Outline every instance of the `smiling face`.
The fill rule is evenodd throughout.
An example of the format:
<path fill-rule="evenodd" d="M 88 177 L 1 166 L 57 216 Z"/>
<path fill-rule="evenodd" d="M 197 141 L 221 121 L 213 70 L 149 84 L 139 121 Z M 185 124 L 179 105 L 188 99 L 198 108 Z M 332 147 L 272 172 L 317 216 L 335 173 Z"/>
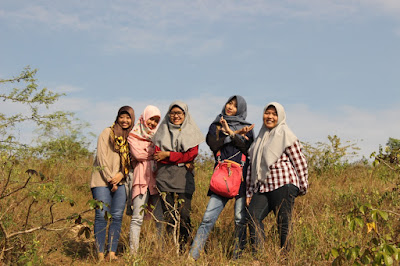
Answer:
<path fill-rule="evenodd" d="M 227 104 L 226 102 L 225 109 L 225 114 L 228 116 L 232 116 L 236 115 L 237 111 L 237 102 L 236 98 L 232 98 Z"/>
<path fill-rule="evenodd" d="M 264 125 L 268 128 L 266 129 L 270 129 L 270 130 L 277 126 L 278 122 L 278 116 L 277 111 L 275 107 L 271 105 L 272 106 L 268 106 L 263 115 L 263 119 Z"/>
<path fill-rule="evenodd" d="M 118 116 L 117 122 L 123 129 L 127 129 L 131 126 L 132 122 L 131 118 L 128 113 L 123 113 Z"/>
<path fill-rule="evenodd" d="M 157 126 L 160 120 L 160 117 L 158 116 L 154 116 L 150 118 L 146 121 L 146 123 L 147 127 L 151 130 L 155 129 Z"/>
<path fill-rule="evenodd" d="M 185 116 L 185 114 L 183 110 L 177 106 L 176 106 L 172 108 L 169 113 L 170 122 L 175 125 L 180 125 L 184 122 Z"/>

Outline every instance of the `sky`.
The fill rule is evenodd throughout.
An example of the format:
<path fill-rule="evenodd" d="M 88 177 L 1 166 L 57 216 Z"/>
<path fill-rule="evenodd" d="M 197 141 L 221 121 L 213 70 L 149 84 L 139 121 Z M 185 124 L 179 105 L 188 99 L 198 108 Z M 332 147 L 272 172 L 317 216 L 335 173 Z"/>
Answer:
<path fill-rule="evenodd" d="M 343 142 L 348 141 L 361 148 L 359 155 L 367 158 L 391 137 L 400 139 L 400 0 L 250 0 L 246 1 L 184 0 L 155 1 L 55 0 L 0 0 L 0 79 L 16 76 L 27 66 L 38 70 L 36 77 L 41 87 L 66 94 L 55 104 L 54 108 L 75 113 L 78 118 L 90 124 L 89 130 L 97 135 L 114 121 L 118 109 L 124 105 L 132 105 L 138 117 L 147 104 L 157 105 L 164 116 L 171 101 L 181 100 L 187 103 L 191 114 L 204 134 L 229 97 L 237 94 L 246 98 L 248 110 L 247 120 L 255 125 L 255 134 L 261 128 L 263 107 L 274 100 L 285 107 L 288 125 L 302 142 L 328 142 L 327 135 L 337 135 Z M 14 112 L 13 106 L 2 102 L 0 113 Z"/>

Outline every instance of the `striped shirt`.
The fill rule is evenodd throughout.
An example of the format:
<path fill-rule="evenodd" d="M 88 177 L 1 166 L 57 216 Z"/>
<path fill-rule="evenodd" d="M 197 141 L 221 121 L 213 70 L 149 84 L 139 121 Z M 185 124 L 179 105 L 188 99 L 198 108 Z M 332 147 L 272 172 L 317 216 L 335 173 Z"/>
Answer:
<path fill-rule="evenodd" d="M 286 148 L 281 157 L 277 161 L 277 162 L 270 166 L 265 183 L 260 181 L 257 182 L 251 187 L 251 164 L 248 168 L 246 180 L 247 186 L 246 196 L 251 198 L 254 193 L 260 192 L 265 193 L 275 190 L 287 184 L 292 184 L 299 188 L 299 195 L 302 195 L 306 194 L 308 187 L 308 175 L 307 162 L 305 157 L 301 150 L 302 146 L 299 140 L 296 140 L 293 145 Z"/>

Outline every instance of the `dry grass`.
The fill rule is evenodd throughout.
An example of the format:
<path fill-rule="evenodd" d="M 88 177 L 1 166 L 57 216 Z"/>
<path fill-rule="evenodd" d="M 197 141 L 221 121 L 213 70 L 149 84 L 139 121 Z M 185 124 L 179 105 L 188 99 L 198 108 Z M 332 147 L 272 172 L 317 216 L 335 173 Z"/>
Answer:
<path fill-rule="evenodd" d="M 280 251 L 275 217 L 272 213 L 264 220 L 266 236 L 265 252 L 254 259 L 248 247 L 241 259 L 234 261 L 229 259 L 232 249 L 234 227 L 233 218 L 233 200 L 229 202 L 219 218 L 209 238 L 205 251 L 196 263 L 189 261 L 187 253 L 177 256 L 171 238 L 158 239 L 153 221 L 149 219 L 144 221 L 139 252 L 135 257 L 129 257 L 128 246 L 130 217 L 125 215 L 123 220 L 122 231 L 118 252 L 119 260 L 111 264 L 116 265 L 279 265 L 329 265 L 334 258 L 326 256 L 332 248 L 349 241 L 364 241 L 366 232 L 359 230 L 353 233 L 348 230 L 345 215 L 357 204 L 369 203 L 381 209 L 399 213 L 400 201 L 398 193 L 391 193 L 400 181 L 399 176 L 383 168 L 373 169 L 363 166 L 353 166 L 340 171 L 326 173 L 320 176 L 312 173 L 309 179 L 310 189 L 307 195 L 296 199 L 292 231 L 290 235 L 292 246 L 290 253 L 285 256 Z M 13 262 L 25 254 L 26 260 L 20 263 L 32 262 L 47 265 L 90 265 L 97 264 L 94 248 L 93 233 L 88 240 L 83 236 L 77 236 L 79 225 L 74 228 L 57 232 L 41 231 L 17 237 L 12 240 Z M 92 198 L 89 186 L 91 161 L 87 160 L 73 163 L 45 164 L 36 162 L 18 166 L 20 177 L 27 167 L 41 171 L 52 183 L 56 184 L 65 196 L 74 200 L 76 204 L 72 207 L 66 202 L 57 204 L 53 209 L 55 219 L 88 209 L 87 201 Z M 26 193 L 21 192 L 0 201 L 0 215 L 7 213 L 7 232 L 19 231 L 26 222 L 26 215 L 30 202 L 29 198 L 24 199 Z M 197 166 L 196 179 L 197 188 L 192 201 L 192 223 L 196 232 L 208 202 L 207 192 L 212 164 L 206 161 Z M 39 199 L 37 203 L 32 204 L 30 216 L 26 228 L 49 221 L 50 217 L 48 210 L 51 203 Z M 399 240 L 399 216 L 391 216 L 386 228 L 380 230 L 391 230 L 395 237 Z M 25 190 L 33 191 L 45 183 L 36 183 Z M 90 220 L 94 219 L 94 213 L 90 212 L 82 217 Z M 70 226 L 74 223 L 61 223 L 60 226 Z M 100 263 L 106 266 L 110 263 Z M 10 205 L 13 211 L 9 210 Z"/>

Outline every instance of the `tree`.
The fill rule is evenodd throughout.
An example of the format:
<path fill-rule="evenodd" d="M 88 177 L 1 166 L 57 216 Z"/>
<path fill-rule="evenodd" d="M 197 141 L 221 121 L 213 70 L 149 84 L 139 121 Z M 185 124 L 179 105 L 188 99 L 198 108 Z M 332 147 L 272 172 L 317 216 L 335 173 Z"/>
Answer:
<path fill-rule="evenodd" d="M 360 148 L 356 146 L 356 144 L 349 141 L 342 142 L 342 141 L 338 136 L 334 135 L 328 135 L 329 143 L 317 142 L 315 147 L 307 143 L 303 143 L 305 154 L 308 161 L 309 167 L 310 170 L 314 170 L 320 174 L 327 171 L 334 170 L 338 170 L 342 169 L 349 164 L 348 159 L 357 155 L 357 152 Z"/>
<path fill-rule="evenodd" d="M 398 139 L 393 138 L 389 137 L 389 139 L 387 143 L 385 144 L 387 145 L 386 152 L 390 163 L 395 164 L 399 164 L 400 158 L 400 140 Z"/>
<path fill-rule="evenodd" d="M 21 111 L 15 114 L 0 113 L 0 265 L 3 261 L 7 265 L 12 261 L 36 263 L 41 263 L 31 258 L 25 250 L 30 250 L 38 244 L 32 235 L 39 231 L 61 231 L 76 224 L 91 223 L 80 216 L 99 207 L 96 201 L 90 203 L 90 208 L 76 212 L 71 209 L 58 215 L 56 210 L 59 206 L 67 204 L 72 208 L 75 204 L 74 200 L 64 194 L 66 186 L 58 176 L 47 176 L 35 168 L 40 166 L 45 159 L 54 157 L 64 159 L 75 159 L 77 154 L 88 154 L 87 144 L 82 138 L 81 132 L 74 127 L 74 113 L 59 111 L 50 112 L 49 108 L 64 94 L 55 93 L 45 88 L 39 90 L 35 76 L 38 70 L 31 70 L 28 65 L 17 77 L 9 79 L 0 79 L 0 99 L 11 105 L 16 105 Z M 42 140 L 38 141 L 39 145 L 28 144 L 20 140 L 18 129 L 26 131 L 26 127 L 37 128 L 42 132 Z M 90 231 L 89 227 L 83 227 L 86 236 Z M 48 164 L 44 169 L 58 166 Z M 63 132 L 60 137 L 59 132 Z"/>
<path fill-rule="evenodd" d="M 47 109 L 59 99 L 63 94 L 55 93 L 45 88 L 39 90 L 35 76 L 37 72 L 37 69 L 32 70 L 28 65 L 19 75 L 10 79 L 0 79 L 0 90 L 1 88 L 0 98 L 3 102 L 7 102 L 16 104 L 22 109 L 28 109 L 28 112 L 20 112 L 16 114 L 12 114 L 8 115 L 4 113 L 0 113 L 0 152 L 11 152 L 15 153 L 18 149 L 27 147 L 26 143 L 20 141 L 15 131 L 16 127 L 23 124 L 24 125 L 31 123 L 35 126 L 44 126 L 51 128 L 57 125 L 55 121 L 66 120 L 70 121 L 73 113 L 58 111 L 50 113 L 43 112 L 43 108 Z M 17 83 L 21 83 L 25 85 L 21 88 L 12 86 Z"/>
<path fill-rule="evenodd" d="M 387 142 L 384 150 L 382 146 L 379 146 L 379 150 L 378 153 L 374 152 L 375 153 L 372 153 L 370 157 L 375 159 L 374 161 L 374 165 L 376 165 L 380 163 L 382 163 L 386 165 L 391 169 L 396 169 L 396 171 L 400 171 L 400 140 L 398 139 L 392 138 L 390 136 Z"/>

